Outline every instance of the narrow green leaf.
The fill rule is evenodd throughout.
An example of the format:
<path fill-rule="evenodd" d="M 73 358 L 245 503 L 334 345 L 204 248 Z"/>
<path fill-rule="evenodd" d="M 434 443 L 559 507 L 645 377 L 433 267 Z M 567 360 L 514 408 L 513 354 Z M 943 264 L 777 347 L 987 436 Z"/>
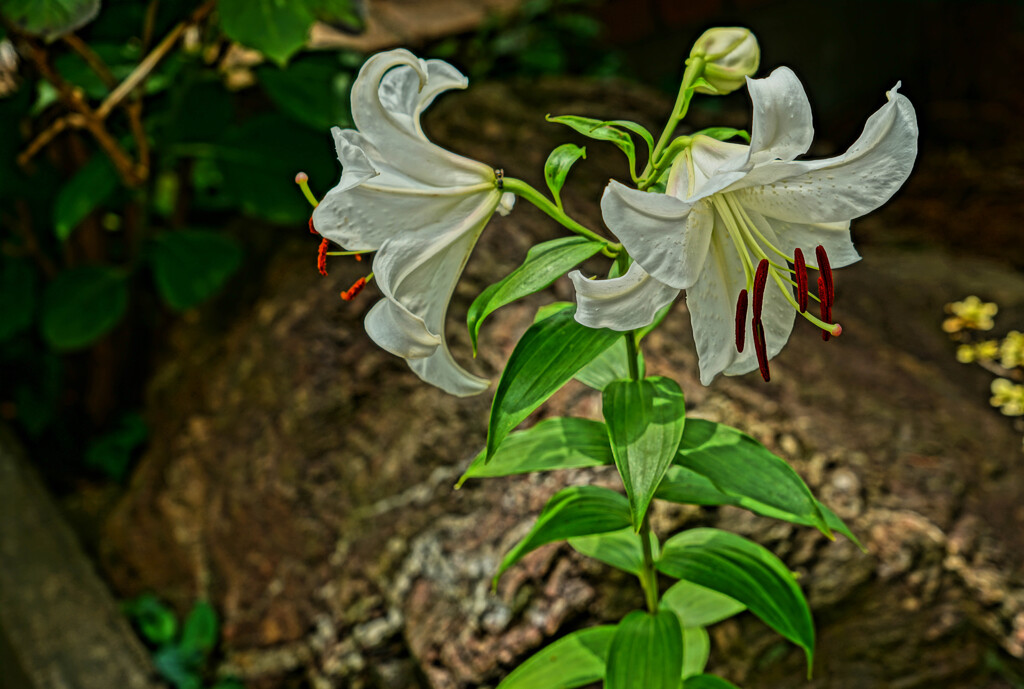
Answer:
<path fill-rule="evenodd" d="M 734 137 L 739 137 L 750 143 L 750 134 L 745 130 L 726 127 L 711 127 L 696 132 L 690 136 L 704 135 L 721 141 L 725 141 Z"/>
<path fill-rule="evenodd" d="M 539 471 L 604 465 L 612 462 L 612 456 L 604 423 L 582 418 L 558 417 L 544 420 L 530 428 L 510 435 L 501 445 L 490 461 L 486 461 L 486 451 L 481 451 L 459 480 L 455 488 L 459 488 L 470 478 L 504 476 Z"/>
<path fill-rule="evenodd" d="M 557 205 L 561 207 L 560 191 L 571 168 L 580 158 L 586 158 L 586 149 L 570 143 L 559 146 L 551 151 L 544 167 L 544 173 L 547 184 Z"/>
<path fill-rule="evenodd" d="M 502 574 L 528 553 L 546 544 L 569 538 L 618 530 L 630 525 L 628 500 L 620 493 L 597 486 L 572 486 L 561 491 L 553 496 L 544 507 L 531 530 L 504 558 L 494 578 L 495 585 Z"/>
<path fill-rule="evenodd" d="M 748 435 L 726 425 L 695 419 L 690 422 L 680 447 L 676 463 L 707 478 L 721 491 L 739 499 L 741 506 L 748 502 L 754 507 L 764 506 L 807 520 L 831 538 L 831 531 L 811 491 L 787 462 L 772 453 L 760 443 Z"/>
<path fill-rule="evenodd" d="M 623 128 L 640 136 L 645 142 L 648 148 L 648 154 L 652 153 L 655 145 L 653 136 L 646 128 L 639 124 L 628 120 L 610 120 L 602 122 L 603 125 L 609 125 Z"/>
<path fill-rule="evenodd" d="M 583 135 L 593 139 L 611 142 L 626 154 L 629 164 L 630 175 L 635 174 L 635 148 L 632 138 L 626 133 L 614 126 L 609 125 L 600 120 L 577 116 L 555 116 L 547 115 L 545 119 L 549 122 L 562 124 L 571 128 Z"/>
<path fill-rule="evenodd" d="M 546 288 L 576 265 L 599 252 L 604 244 L 581 237 L 573 236 L 553 240 L 536 245 L 529 250 L 523 263 L 502 280 L 486 288 L 472 303 L 467 314 L 467 322 L 475 356 L 479 333 L 484 319 L 494 311 L 516 300 Z"/>
<path fill-rule="evenodd" d="M 214 649 L 218 635 L 218 621 L 216 612 L 210 603 L 206 601 L 197 601 L 190 612 L 184 624 L 180 644 L 183 649 L 197 651 L 204 656 Z"/>
<path fill-rule="evenodd" d="M 577 323 L 574 318 L 575 307 L 560 311 L 532 325 L 517 344 L 498 383 L 490 414 L 487 443 L 487 457 L 491 458 L 510 431 L 567 382 L 582 368 L 621 337 L 621 333 L 606 329 L 592 329 Z"/>
<path fill-rule="evenodd" d="M 621 530 L 569 539 L 569 545 L 580 553 L 622 570 L 640 576 L 644 562 L 641 536 L 629 527 Z M 660 546 L 658 540 L 653 534 L 649 534 L 653 554 L 656 560 L 660 552 Z"/>
<path fill-rule="evenodd" d="M 314 18 L 305 2 L 281 0 L 219 0 L 218 5 L 221 26 L 225 34 L 231 39 L 263 53 L 269 58 L 282 65 L 305 44 Z"/>
<path fill-rule="evenodd" d="M 624 380 L 611 382 L 603 391 L 603 413 L 607 424 L 613 455 L 629 499 L 634 528 L 639 530 L 651 499 L 676 454 L 685 425 L 685 402 L 683 394 L 676 382 L 666 378 L 655 377 L 641 380 Z"/>
<path fill-rule="evenodd" d="M 603 390 L 611 381 L 626 379 L 630 376 L 628 360 L 628 349 L 626 344 L 625 337 L 621 337 L 617 342 L 607 349 L 576 374 L 575 378 L 584 384 L 599 391 Z M 645 375 L 645 363 L 642 353 L 638 348 L 637 354 L 638 370 L 641 377 Z"/>
<path fill-rule="evenodd" d="M 602 680 L 605 674 L 606 658 L 616 629 L 615 625 L 605 625 L 576 631 L 552 643 L 522 663 L 499 684 L 497 689 L 574 689 Z"/>
<path fill-rule="evenodd" d="M 69 350 L 86 346 L 113 328 L 121 319 L 127 307 L 128 291 L 125 276 L 122 271 L 107 267 L 95 266 L 85 266 L 61 272 L 47 287 L 43 299 L 41 321 L 42 334 L 49 345 L 57 350 Z"/>
<path fill-rule="evenodd" d="M 661 606 L 672 610 L 679 616 L 681 624 L 687 627 L 706 627 L 729 618 L 745 610 L 746 606 L 738 601 L 723 594 L 688 581 L 678 581 L 662 595 Z"/>
<path fill-rule="evenodd" d="M 96 154 L 60 189 L 54 204 L 53 219 L 56 236 L 62 241 L 66 240 L 84 219 L 94 210 L 108 199 L 117 188 L 119 183 L 116 171 L 106 155 Z"/>
<path fill-rule="evenodd" d="M 653 614 L 642 611 L 632 611 L 620 622 L 611 643 L 608 653 L 605 689 L 678 689 L 683 665 L 683 649 L 682 632 L 676 615 L 670 611 L 660 610 Z"/>
<path fill-rule="evenodd" d="M 704 674 L 686 679 L 683 685 L 683 689 L 739 689 L 737 686 L 715 675 Z"/>
<path fill-rule="evenodd" d="M 184 310 L 197 305 L 214 294 L 241 265 L 242 251 L 237 241 L 221 232 L 194 230 L 160 233 L 154 240 L 150 254 L 155 282 L 161 296 L 168 305 L 177 310 Z"/>
<path fill-rule="evenodd" d="M 710 640 L 707 630 L 702 627 L 686 627 L 682 628 L 683 636 L 683 659 L 682 678 L 685 679 L 692 676 L 700 675 L 705 669 L 710 653 Z"/>
<path fill-rule="evenodd" d="M 100 8 L 100 0 L 5 0 L 0 5 L 0 14 L 27 33 L 38 35 L 50 40 L 80 28 L 96 17 Z"/>
<path fill-rule="evenodd" d="M 0 254 L 0 342 L 6 340 L 29 327 L 33 320 L 36 298 L 36 274 L 28 260 Z"/>
<path fill-rule="evenodd" d="M 708 528 L 697 528 L 678 534 L 665 543 L 657 565 L 659 570 L 670 576 L 692 582 L 728 596 L 744 604 L 767 624 L 788 639 L 805 650 L 809 672 L 813 661 L 814 631 L 809 607 L 793 575 L 777 557 L 761 546 L 732 533 Z"/>

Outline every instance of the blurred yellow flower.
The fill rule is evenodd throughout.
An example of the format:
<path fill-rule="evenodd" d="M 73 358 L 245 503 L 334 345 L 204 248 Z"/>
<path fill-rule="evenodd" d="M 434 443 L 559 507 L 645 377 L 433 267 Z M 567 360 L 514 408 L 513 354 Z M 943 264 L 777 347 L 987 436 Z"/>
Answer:
<path fill-rule="evenodd" d="M 1021 366 L 1024 362 L 1024 334 L 1017 331 L 1010 331 L 1002 342 L 999 350 L 1000 364 L 1005 368 L 1009 369 Z"/>
<path fill-rule="evenodd" d="M 948 333 L 955 333 L 964 329 L 983 330 L 991 330 L 994 324 L 992 318 L 998 311 L 997 304 L 990 302 L 982 302 L 977 296 L 971 295 L 960 301 L 947 304 L 945 308 L 947 313 L 954 314 L 943 322 L 943 330 Z"/>
<path fill-rule="evenodd" d="M 991 388 L 992 396 L 990 400 L 991 405 L 999 408 L 1004 415 L 1011 416 L 1019 416 L 1024 415 L 1024 386 L 1016 384 L 1006 378 L 1000 378 L 992 381 Z"/>
<path fill-rule="evenodd" d="M 978 361 L 991 361 L 1000 355 L 1000 342 L 995 340 L 988 340 L 973 344 L 964 344 L 959 346 L 956 353 L 957 360 L 962 363 L 972 363 Z"/>

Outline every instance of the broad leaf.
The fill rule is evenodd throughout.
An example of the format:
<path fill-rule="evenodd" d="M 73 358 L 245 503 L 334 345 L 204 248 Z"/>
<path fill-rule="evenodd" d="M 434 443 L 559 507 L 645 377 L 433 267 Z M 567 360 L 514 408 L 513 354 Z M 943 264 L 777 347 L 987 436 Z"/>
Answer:
<path fill-rule="evenodd" d="M 319 132 L 327 131 L 334 126 L 346 127 L 352 125 L 349 104 L 349 93 L 353 75 L 343 68 L 335 52 L 326 52 L 302 55 L 293 61 L 284 69 L 271 65 L 265 65 L 256 69 L 256 77 L 271 99 L 284 111 L 296 120 Z"/>
<path fill-rule="evenodd" d="M 5 0 L 0 6 L 0 14 L 27 33 L 38 35 L 51 40 L 84 26 L 98 14 L 100 7 L 100 0 Z"/>
<path fill-rule="evenodd" d="M 457 483 L 456 488 L 460 488 L 468 478 L 504 476 L 539 471 L 596 466 L 609 464 L 613 461 L 604 423 L 583 418 L 559 417 L 543 420 L 530 428 L 510 435 L 501 445 L 490 461 L 486 461 L 486 451 L 481 451 Z"/>
<path fill-rule="evenodd" d="M 314 18 L 306 3 L 293 0 L 219 0 L 218 5 L 221 26 L 226 35 L 233 40 L 260 51 L 276 62 L 282 65 L 305 44 Z"/>
<path fill-rule="evenodd" d="M 586 149 L 570 143 L 559 145 L 550 153 L 544 168 L 545 179 L 555 201 L 559 208 L 562 207 L 560 193 L 571 167 L 581 158 L 586 158 Z"/>
<path fill-rule="evenodd" d="M 180 646 L 174 645 L 165 645 L 157 650 L 152 657 L 154 667 L 161 676 L 177 689 L 201 689 L 202 683 L 200 676 L 200 658 Z"/>
<path fill-rule="evenodd" d="M 544 507 L 531 530 L 504 558 L 494 578 L 495 586 L 502 573 L 528 553 L 546 544 L 574 537 L 619 530 L 630 525 L 628 502 L 624 496 L 612 490 L 596 486 L 572 486 L 561 491 L 553 496 Z"/>
<path fill-rule="evenodd" d="M 472 303 L 467 314 L 467 323 L 475 356 L 479 333 L 484 319 L 497 309 L 523 297 L 546 288 L 576 265 L 599 252 L 604 244 L 581 237 L 573 236 L 553 240 L 536 245 L 529 250 L 523 263 L 502 280 L 486 288 Z"/>
<path fill-rule="evenodd" d="M 108 199 L 119 185 L 117 174 L 111 162 L 105 155 L 97 154 L 60 188 L 54 205 L 53 218 L 56 237 L 61 240 L 66 240 L 84 219 L 94 210 Z"/>
<path fill-rule="evenodd" d="M 128 297 L 126 277 L 122 271 L 108 267 L 94 266 L 84 266 L 62 272 L 47 286 L 43 300 L 41 322 L 42 333 L 49 346 L 59 350 L 69 350 L 86 346 L 113 328 L 121 319 L 127 307 Z"/>
<path fill-rule="evenodd" d="M 715 675 L 706 674 L 687 678 L 683 684 L 683 689 L 739 689 L 737 686 Z"/>
<path fill-rule="evenodd" d="M 28 260 L 0 254 L 0 341 L 6 340 L 29 327 L 33 320 L 36 297 L 36 274 Z M 607 446 L 607 438 L 602 426 L 602 432 L 605 436 L 605 443 Z"/>
<path fill-rule="evenodd" d="M 522 663 L 499 684 L 497 689 L 574 689 L 602 680 L 605 674 L 606 659 L 616 627 L 611 624 L 576 631 L 552 643 Z"/>
<path fill-rule="evenodd" d="M 562 124 L 571 128 L 583 135 L 596 140 L 608 141 L 612 143 L 625 153 L 628 159 L 630 175 L 635 175 L 635 147 L 632 139 L 627 133 L 616 127 L 606 124 L 602 121 L 596 119 L 570 115 L 562 116 L 554 116 L 546 115 L 546 121 Z"/>
<path fill-rule="evenodd" d="M 218 622 L 215 610 L 207 601 L 198 601 L 194 606 L 184 624 L 180 644 L 183 650 L 197 651 L 204 656 L 212 651 L 216 644 L 218 635 Z"/>
<path fill-rule="evenodd" d="M 629 498 L 634 529 L 639 530 L 651 500 L 658 486 L 676 454 L 685 425 L 685 403 L 683 393 L 676 382 L 666 378 L 656 377 L 640 380 L 625 380 L 612 382 L 603 391 L 603 413 L 606 421 L 614 459 Z"/>
<path fill-rule="evenodd" d="M 642 611 L 631 612 L 619 623 L 609 649 L 605 682 L 606 689 L 678 689 L 683 665 L 682 651 L 683 647 L 682 632 L 676 615 L 670 611 L 660 610 L 653 614 Z"/>
<path fill-rule="evenodd" d="M 521 338 L 511 356 L 497 386 L 489 420 L 487 444 L 487 457 L 491 458 L 509 432 L 574 376 L 582 368 L 621 337 L 621 333 L 607 329 L 592 329 L 577 323 L 574 318 L 575 308 L 567 308 L 533 324 Z"/>
<path fill-rule="evenodd" d="M 662 596 L 661 605 L 674 611 L 680 619 L 681 624 L 687 627 L 706 627 L 731 617 L 745 610 L 746 606 L 738 601 L 723 594 L 688 581 L 679 581 L 667 590 Z"/>
<path fill-rule="evenodd" d="M 702 627 L 686 627 L 682 628 L 683 636 L 683 666 L 681 675 L 683 679 L 703 673 L 710 654 L 710 640 L 707 630 Z"/>
<path fill-rule="evenodd" d="M 628 379 L 630 375 L 628 360 L 628 350 L 625 339 L 629 334 L 627 333 L 576 374 L 575 378 L 586 385 L 600 391 L 613 381 L 618 380 Z M 642 353 L 638 347 L 637 354 L 638 371 L 640 376 L 645 376 L 645 363 Z"/>
<path fill-rule="evenodd" d="M 177 310 L 184 310 L 197 305 L 215 293 L 241 264 L 242 252 L 238 242 L 224 233 L 198 230 L 184 230 L 160 233 L 155 239 L 150 254 L 155 281 L 161 296 L 168 305 Z"/>
<path fill-rule="evenodd" d="M 581 553 L 624 571 L 640 576 L 644 563 L 643 548 L 641 538 L 631 527 L 622 530 L 568 539 L 570 546 Z M 653 534 L 649 534 L 652 552 L 655 559 L 660 555 L 659 541 Z"/>
<path fill-rule="evenodd" d="M 792 574 L 776 556 L 761 546 L 732 533 L 708 528 L 697 528 L 678 534 L 665 543 L 657 565 L 659 570 L 670 576 L 692 582 L 726 595 L 744 604 L 767 624 L 788 639 L 803 648 L 807 656 L 809 671 L 813 660 L 814 630 L 809 607 Z"/>
<path fill-rule="evenodd" d="M 787 462 L 772 453 L 760 443 L 748 435 L 726 425 L 703 420 L 693 419 L 687 426 L 687 432 L 682 441 L 676 463 L 705 477 L 719 490 L 738 499 L 741 506 L 766 507 L 807 520 L 831 538 L 831 531 L 811 491 Z"/>

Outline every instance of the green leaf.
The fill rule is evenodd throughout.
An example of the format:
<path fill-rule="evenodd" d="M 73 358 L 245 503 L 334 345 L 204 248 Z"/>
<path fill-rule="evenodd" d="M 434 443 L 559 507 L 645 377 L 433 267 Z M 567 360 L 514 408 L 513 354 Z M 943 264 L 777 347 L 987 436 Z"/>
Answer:
<path fill-rule="evenodd" d="M 531 325 L 517 344 L 498 383 L 490 415 L 487 443 L 487 457 L 492 457 L 509 432 L 574 376 L 582 368 L 621 337 L 621 333 L 606 329 L 592 329 L 577 323 L 574 318 L 575 308 L 571 306 Z"/>
<path fill-rule="evenodd" d="M 804 649 L 810 672 L 814 647 L 814 630 L 809 607 L 792 574 L 776 556 L 761 546 L 734 534 L 716 529 L 699 528 L 676 534 L 665 543 L 656 567 L 667 575 L 695 583 L 728 596 L 744 604 L 767 624 L 788 639 Z"/>
<path fill-rule="evenodd" d="M 356 32 L 361 30 L 365 27 L 366 17 L 366 3 L 359 0 L 305 0 L 306 4 L 310 11 L 317 20 L 350 32 Z"/>
<path fill-rule="evenodd" d="M 649 156 L 653 151 L 655 144 L 653 136 L 646 128 L 639 124 L 628 120 L 607 120 L 601 124 L 619 127 L 623 128 L 640 136 L 645 142 L 648 148 Z"/>
<path fill-rule="evenodd" d="M 612 463 L 612 456 L 604 423 L 582 418 L 558 417 L 541 421 L 529 429 L 511 434 L 501 445 L 490 461 L 486 461 L 486 451 L 481 451 L 456 484 L 459 489 L 469 478 L 494 477 L 548 470 L 597 466 Z"/>
<path fill-rule="evenodd" d="M 682 649 L 682 632 L 676 615 L 670 611 L 660 610 L 653 614 L 642 611 L 632 611 L 619 623 L 609 649 L 605 682 L 605 689 L 678 689 L 683 666 Z"/>
<path fill-rule="evenodd" d="M 197 651 L 205 657 L 216 645 L 218 634 L 218 622 L 216 612 L 208 601 L 198 601 L 192 609 L 184 624 L 180 645 L 183 649 Z"/>
<path fill-rule="evenodd" d="M 54 205 L 53 218 L 56 236 L 62 241 L 66 240 L 77 226 L 94 210 L 108 199 L 118 187 L 119 183 L 116 171 L 109 159 L 104 155 L 96 154 L 60 189 Z"/>
<path fill-rule="evenodd" d="M 559 277 L 584 260 L 598 253 L 604 244 L 581 237 L 573 236 L 556 239 L 536 245 L 529 249 L 523 263 L 502 280 L 487 287 L 472 303 L 467 314 L 467 322 L 475 357 L 477 350 L 477 343 L 480 329 L 485 318 L 499 308 L 521 298 L 547 288 Z"/>
<path fill-rule="evenodd" d="M 163 232 L 155 237 L 149 256 L 156 285 L 161 296 L 168 305 L 177 310 L 184 310 L 195 306 L 214 294 L 241 265 L 242 251 L 237 241 L 224 233 L 198 230 Z"/>
<path fill-rule="evenodd" d="M 603 413 L 607 424 L 613 455 L 629 499 L 634 528 L 639 530 L 654 493 L 675 456 L 685 426 L 685 402 L 683 394 L 677 383 L 667 378 L 654 377 L 641 380 L 624 380 L 611 382 L 603 392 Z"/>
<path fill-rule="evenodd" d="M 672 610 L 679 616 L 681 624 L 687 627 L 706 627 L 731 617 L 745 610 L 747 606 L 723 594 L 688 581 L 678 581 L 662 595 L 661 606 Z"/>
<path fill-rule="evenodd" d="M 125 613 L 135 622 L 144 638 L 154 644 L 166 644 L 173 640 L 177 631 L 177 620 L 172 610 L 162 603 L 152 594 L 146 593 L 124 604 Z"/>
<path fill-rule="evenodd" d="M 114 327 L 121 319 L 127 307 L 128 293 L 126 278 L 122 271 L 103 266 L 84 266 L 62 272 L 47 287 L 43 297 L 41 327 L 44 338 L 51 347 L 60 350 L 69 350 L 83 347 L 93 342 Z"/>
<path fill-rule="evenodd" d="M 303 47 L 306 42 L 314 17 L 305 3 L 292 0 L 219 0 L 218 5 L 221 27 L 229 38 L 261 52 L 279 64 L 284 65 L 292 55 Z"/>
<path fill-rule="evenodd" d="M 604 389 L 611 381 L 626 379 L 630 377 L 628 361 L 628 349 L 626 344 L 625 337 L 621 337 L 617 342 L 607 349 L 576 374 L 575 378 L 584 384 L 599 391 Z M 637 357 L 639 375 L 645 375 L 645 363 L 642 353 L 638 348 Z"/>
<path fill-rule="evenodd" d="M 577 116 L 554 116 L 548 115 L 544 118 L 549 122 L 562 124 L 571 128 L 579 133 L 592 139 L 610 142 L 623 151 L 629 162 L 629 169 L 631 176 L 635 175 L 635 147 L 632 139 L 627 133 L 616 127 L 606 124 L 600 120 Z"/>
<path fill-rule="evenodd" d="M 681 675 L 683 679 L 700 674 L 705 670 L 710 653 L 710 640 L 707 630 L 702 627 L 683 627 L 683 666 Z"/>
<path fill-rule="evenodd" d="M 644 563 L 643 550 L 641 538 L 630 526 L 622 530 L 568 539 L 570 546 L 581 553 L 624 571 L 640 576 Z M 661 550 L 658 540 L 653 534 L 649 534 L 653 554 L 656 559 Z"/>
<path fill-rule="evenodd" d="M 586 158 L 586 149 L 570 143 L 559 145 L 550 153 L 544 167 L 544 173 L 547 184 L 558 207 L 562 207 L 560 192 L 571 167 L 581 158 Z"/>
<path fill-rule="evenodd" d="M 125 477 L 133 454 L 149 438 L 149 429 L 142 417 L 136 413 L 128 413 L 119 420 L 118 427 L 91 442 L 85 454 L 85 464 L 101 471 L 114 480 L 121 481 Z"/>
<path fill-rule="evenodd" d="M 618 530 L 630 526 L 628 501 L 620 493 L 598 486 L 572 486 L 557 493 L 546 504 L 529 533 L 505 556 L 494 578 L 495 585 L 502 574 L 528 553 L 546 544 L 569 538 Z"/>
<path fill-rule="evenodd" d="M 256 69 L 256 77 L 271 99 L 286 113 L 299 122 L 319 132 L 327 131 L 334 126 L 348 127 L 352 124 L 349 102 L 349 93 L 352 81 L 352 74 L 343 68 L 335 52 L 327 52 L 299 56 L 284 69 L 271 65 L 263 65 Z"/>
<path fill-rule="evenodd" d="M 153 655 L 153 663 L 158 673 L 177 689 L 200 689 L 202 685 L 198 672 L 197 660 L 194 654 L 179 646 L 169 645 L 157 650 Z"/>
<path fill-rule="evenodd" d="M 683 685 L 683 689 L 740 689 L 733 684 L 715 675 L 704 674 L 686 679 Z"/>
<path fill-rule="evenodd" d="M 8 339 L 29 327 L 33 320 L 36 296 L 36 274 L 28 260 L 4 255 L 0 255 L 0 342 Z"/>
<path fill-rule="evenodd" d="M 680 445 L 676 463 L 705 477 L 719 490 L 738 499 L 740 506 L 765 507 L 809 521 L 831 538 L 831 531 L 811 491 L 787 462 L 772 453 L 760 443 L 745 433 L 723 424 L 694 419 L 687 427 L 687 431 Z"/>
<path fill-rule="evenodd" d="M 522 663 L 499 684 L 497 689 L 573 689 L 603 680 L 607 655 L 616 627 L 611 624 L 581 630 L 571 633 L 547 646 Z"/>
<path fill-rule="evenodd" d="M 693 137 L 700 135 L 707 136 L 721 141 L 725 141 L 734 137 L 739 137 L 750 143 L 750 134 L 745 130 L 726 127 L 712 127 L 698 131 L 691 135 Z"/>
<path fill-rule="evenodd" d="M 0 7 L 1 14 L 24 31 L 51 40 L 82 27 L 96 16 L 100 8 L 100 0 L 5 0 Z"/>

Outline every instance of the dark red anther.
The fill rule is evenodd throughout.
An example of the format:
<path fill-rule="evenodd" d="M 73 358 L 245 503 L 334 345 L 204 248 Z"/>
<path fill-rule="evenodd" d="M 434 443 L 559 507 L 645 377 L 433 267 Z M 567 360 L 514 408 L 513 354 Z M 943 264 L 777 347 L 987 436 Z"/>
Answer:
<path fill-rule="evenodd" d="M 816 256 L 821 277 L 824 278 L 829 305 L 834 304 L 834 286 L 832 273 L 829 260 L 826 252 L 823 246 L 820 245 L 816 247 Z M 824 298 L 820 292 L 818 296 Z"/>
<path fill-rule="evenodd" d="M 312 216 L 309 218 L 308 225 L 310 233 L 315 234 L 319 234 L 314 225 Z"/>
<path fill-rule="evenodd" d="M 744 348 L 745 340 L 745 330 L 748 301 L 748 294 L 745 288 L 739 294 L 736 310 L 735 319 L 735 336 L 736 348 L 738 352 L 742 353 Z"/>
<path fill-rule="evenodd" d="M 808 279 L 805 259 L 802 250 L 797 247 L 794 252 L 794 269 L 797 286 L 797 299 L 800 313 L 806 312 L 808 298 Z"/>
<path fill-rule="evenodd" d="M 327 276 L 328 274 L 326 269 L 327 253 L 329 246 L 329 241 L 327 238 L 323 238 L 319 247 L 317 265 L 319 271 L 322 276 Z"/>
<path fill-rule="evenodd" d="M 758 323 L 761 319 L 761 315 L 764 292 L 766 284 L 769 263 L 767 259 L 762 259 L 759 263 L 755 273 L 753 289 L 752 304 L 752 320 Z"/>
<path fill-rule="evenodd" d="M 365 288 L 367 281 L 365 277 L 361 277 L 348 289 L 344 291 L 340 294 L 341 298 L 346 301 L 351 301 Z"/>
<path fill-rule="evenodd" d="M 827 287 L 824 276 L 819 274 L 818 281 L 818 293 L 820 301 L 820 315 L 822 320 L 827 323 L 831 324 L 831 304 L 828 298 Z M 827 342 L 830 338 L 830 333 L 826 330 L 822 330 L 822 339 Z"/>
<path fill-rule="evenodd" d="M 759 320 L 753 323 L 753 336 L 756 355 L 760 372 L 765 383 L 770 381 L 770 372 L 769 368 L 764 329 L 763 325 Z"/>

